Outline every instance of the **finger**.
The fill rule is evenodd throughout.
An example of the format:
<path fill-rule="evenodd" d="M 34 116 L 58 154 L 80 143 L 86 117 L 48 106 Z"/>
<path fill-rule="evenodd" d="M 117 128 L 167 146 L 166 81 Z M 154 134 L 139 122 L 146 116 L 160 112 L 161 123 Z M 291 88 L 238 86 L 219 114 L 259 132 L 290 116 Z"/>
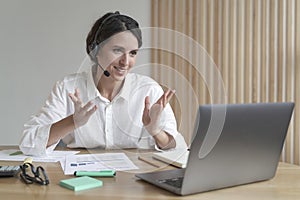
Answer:
<path fill-rule="evenodd" d="M 75 90 L 75 95 L 78 99 L 80 96 L 80 91 L 77 87 Z"/>
<path fill-rule="evenodd" d="M 172 91 L 170 88 L 168 95 L 167 93 L 167 98 L 170 99 L 171 99 L 174 94 L 175 94 L 176 90 L 173 89 Z"/>
<path fill-rule="evenodd" d="M 80 91 L 77 87 L 75 90 L 74 96 L 76 97 L 77 101 L 78 104 L 82 105 L 83 102 L 82 101 L 80 97 Z"/>
<path fill-rule="evenodd" d="M 73 102 L 74 103 L 75 103 L 77 102 L 77 98 L 71 93 L 68 94 L 68 95 L 71 99 Z"/>
<path fill-rule="evenodd" d="M 74 94 L 70 93 L 69 92 L 69 97 L 71 97 L 71 98 L 74 103 L 78 101 L 79 98 L 80 100 L 80 92 L 78 88 L 76 88 Z"/>
<path fill-rule="evenodd" d="M 169 102 L 175 93 L 175 90 L 170 90 L 166 97 L 166 104 L 169 103 Z"/>
<path fill-rule="evenodd" d="M 162 106 L 165 107 L 167 99 L 167 95 L 169 92 L 169 88 L 163 95 L 163 97 Z"/>
<path fill-rule="evenodd" d="M 150 107 L 150 98 L 148 95 L 145 99 L 145 107 L 148 111 Z"/>
<path fill-rule="evenodd" d="M 146 125 L 149 123 L 149 114 L 150 104 L 150 100 L 149 96 L 146 96 L 145 99 L 144 103 L 144 107 L 142 119 L 143 124 Z"/>
<path fill-rule="evenodd" d="M 92 101 L 90 101 L 85 105 L 84 104 L 83 109 L 87 111 L 88 110 L 94 105 Z"/>
<path fill-rule="evenodd" d="M 89 117 L 94 113 L 95 113 L 98 108 L 96 104 L 94 107 L 93 105 L 93 108 L 88 111 L 87 111 L 86 115 Z"/>
<path fill-rule="evenodd" d="M 164 94 L 163 103 L 163 107 L 165 107 L 169 102 L 175 93 L 175 90 L 168 89 Z"/>
<path fill-rule="evenodd" d="M 148 116 L 150 107 L 150 100 L 149 96 L 146 96 L 145 100 L 145 104 L 144 109 L 143 116 Z"/>
<path fill-rule="evenodd" d="M 75 92 L 74 94 L 70 93 L 69 93 L 68 97 L 69 96 L 74 104 L 75 110 L 77 110 L 81 109 L 82 103 L 81 99 L 79 97 L 80 93 L 79 95 L 79 91 L 76 87 Z"/>
<path fill-rule="evenodd" d="M 161 96 L 156 102 L 155 104 L 159 104 L 163 106 L 165 99 L 165 94 L 169 91 L 165 91 L 167 92 L 164 92 Z"/>
<path fill-rule="evenodd" d="M 76 107 L 76 105 L 79 106 L 81 105 L 81 101 L 79 101 L 79 100 L 74 94 L 70 93 L 69 92 L 69 96 L 74 104 Z"/>
<path fill-rule="evenodd" d="M 164 91 L 164 92 L 161 96 L 157 101 L 157 104 L 159 102 L 163 102 L 166 95 L 168 95 L 170 91 L 170 89 L 166 90 L 168 91 Z"/>
<path fill-rule="evenodd" d="M 69 94 L 69 96 L 74 104 L 75 111 L 79 111 L 81 108 L 81 103 L 79 102 L 78 101 L 76 97 L 72 94 Z"/>

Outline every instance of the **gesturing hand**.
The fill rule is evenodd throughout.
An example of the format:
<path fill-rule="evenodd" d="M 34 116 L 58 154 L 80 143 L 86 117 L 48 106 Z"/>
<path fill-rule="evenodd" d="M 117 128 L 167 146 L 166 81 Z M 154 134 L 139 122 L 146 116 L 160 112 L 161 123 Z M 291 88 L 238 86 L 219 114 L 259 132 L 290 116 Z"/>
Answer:
<path fill-rule="evenodd" d="M 74 94 L 70 93 L 69 92 L 69 97 L 70 97 L 74 104 L 74 110 L 73 118 L 76 129 L 77 128 L 86 124 L 92 114 L 97 110 L 97 106 L 95 104 L 93 107 L 93 104 L 90 100 L 87 104 L 83 105 L 83 103 L 80 97 L 80 93 L 78 88 L 76 88 Z"/>
<path fill-rule="evenodd" d="M 148 95 L 145 99 L 145 105 L 143 113 L 142 121 L 147 131 L 153 136 L 154 136 L 159 133 L 160 133 L 160 126 L 159 128 L 160 117 L 163 110 L 172 97 L 175 93 L 175 90 L 172 90 L 168 89 L 157 101 L 155 104 L 154 103 L 150 109 L 150 100 Z"/>

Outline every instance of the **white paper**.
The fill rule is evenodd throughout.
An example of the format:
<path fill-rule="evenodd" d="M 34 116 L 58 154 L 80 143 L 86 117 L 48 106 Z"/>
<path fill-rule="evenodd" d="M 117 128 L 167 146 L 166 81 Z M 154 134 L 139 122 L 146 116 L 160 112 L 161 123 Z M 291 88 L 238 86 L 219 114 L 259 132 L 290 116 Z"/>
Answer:
<path fill-rule="evenodd" d="M 83 154 L 66 156 L 65 162 L 61 161 L 61 165 L 63 170 L 64 170 L 65 175 L 70 175 L 74 174 L 75 171 L 93 171 L 110 170 L 112 169 L 116 171 L 121 171 L 138 169 L 138 167 L 123 153 L 104 153 L 100 154 Z"/>
<path fill-rule="evenodd" d="M 50 153 L 47 153 L 47 155 L 39 157 L 35 156 L 28 156 L 23 154 L 15 155 L 9 155 L 15 152 L 19 152 L 19 150 L 15 149 L 9 149 L 7 150 L 1 150 L 0 153 L 0 160 L 7 161 L 23 161 L 27 158 L 30 157 L 35 162 L 56 162 L 62 160 L 64 160 L 66 156 L 70 155 L 74 155 L 80 152 L 81 151 L 54 151 Z"/>

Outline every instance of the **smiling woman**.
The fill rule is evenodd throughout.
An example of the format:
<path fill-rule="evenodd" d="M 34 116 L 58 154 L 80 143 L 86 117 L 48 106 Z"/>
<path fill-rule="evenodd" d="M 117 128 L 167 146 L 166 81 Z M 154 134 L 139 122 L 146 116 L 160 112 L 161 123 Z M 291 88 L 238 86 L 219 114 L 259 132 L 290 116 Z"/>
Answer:
<path fill-rule="evenodd" d="M 112 84 L 117 84 L 124 79 L 128 72 L 134 65 L 136 61 L 136 56 L 138 49 L 138 43 L 136 38 L 131 32 L 125 31 L 112 36 L 103 46 L 98 52 L 96 57 L 98 65 L 102 66 L 107 71 L 110 73 L 110 78 L 106 76 L 102 80 L 98 81 L 103 83 L 102 84 L 109 84 L 111 89 L 112 87 L 118 90 L 118 86 Z M 98 83 L 98 87 L 104 88 Z M 106 89 L 110 87 L 104 86 Z"/>
<path fill-rule="evenodd" d="M 95 22 L 86 39 L 86 49 L 93 63 L 91 67 L 86 71 L 66 76 L 55 84 L 50 95 L 41 111 L 27 122 L 21 139 L 20 148 L 24 154 L 37 155 L 45 154 L 47 150 L 53 150 L 61 140 L 70 148 L 93 148 L 97 147 L 107 149 L 140 148 L 155 149 L 186 148 L 186 144 L 182 136 L 177 130 L 176 120 L 169 103 L 175 92 L 169 89 L 165 91 L 151 78 L 130 72 L 135 63 L 138 50 L 142 44 L 142 37 L 139 25 L 135 20 L 128 16 L 116 12 L 106 14 Z"/>

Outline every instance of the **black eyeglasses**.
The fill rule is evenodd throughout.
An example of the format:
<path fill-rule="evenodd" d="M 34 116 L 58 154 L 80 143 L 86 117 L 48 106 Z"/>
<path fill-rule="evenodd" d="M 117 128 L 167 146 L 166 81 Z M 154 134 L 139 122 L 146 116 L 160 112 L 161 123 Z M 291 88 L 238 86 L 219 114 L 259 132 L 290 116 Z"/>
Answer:
<path fill-rule="evenodd" d="M 37 183 L 41 185 L 47 185 L 49 184 L 49 180 L 47 175 L 46 172 L 43 167 L 39 166 L 35 169 L 35 167 L 30 163 L 24 163 L 24 164 L 20 166 L 21 170 L 20 176 L 25 183 L 28 184 Z M 27 170 L 27 168 L 30 168 L 30 170 Z"/>

